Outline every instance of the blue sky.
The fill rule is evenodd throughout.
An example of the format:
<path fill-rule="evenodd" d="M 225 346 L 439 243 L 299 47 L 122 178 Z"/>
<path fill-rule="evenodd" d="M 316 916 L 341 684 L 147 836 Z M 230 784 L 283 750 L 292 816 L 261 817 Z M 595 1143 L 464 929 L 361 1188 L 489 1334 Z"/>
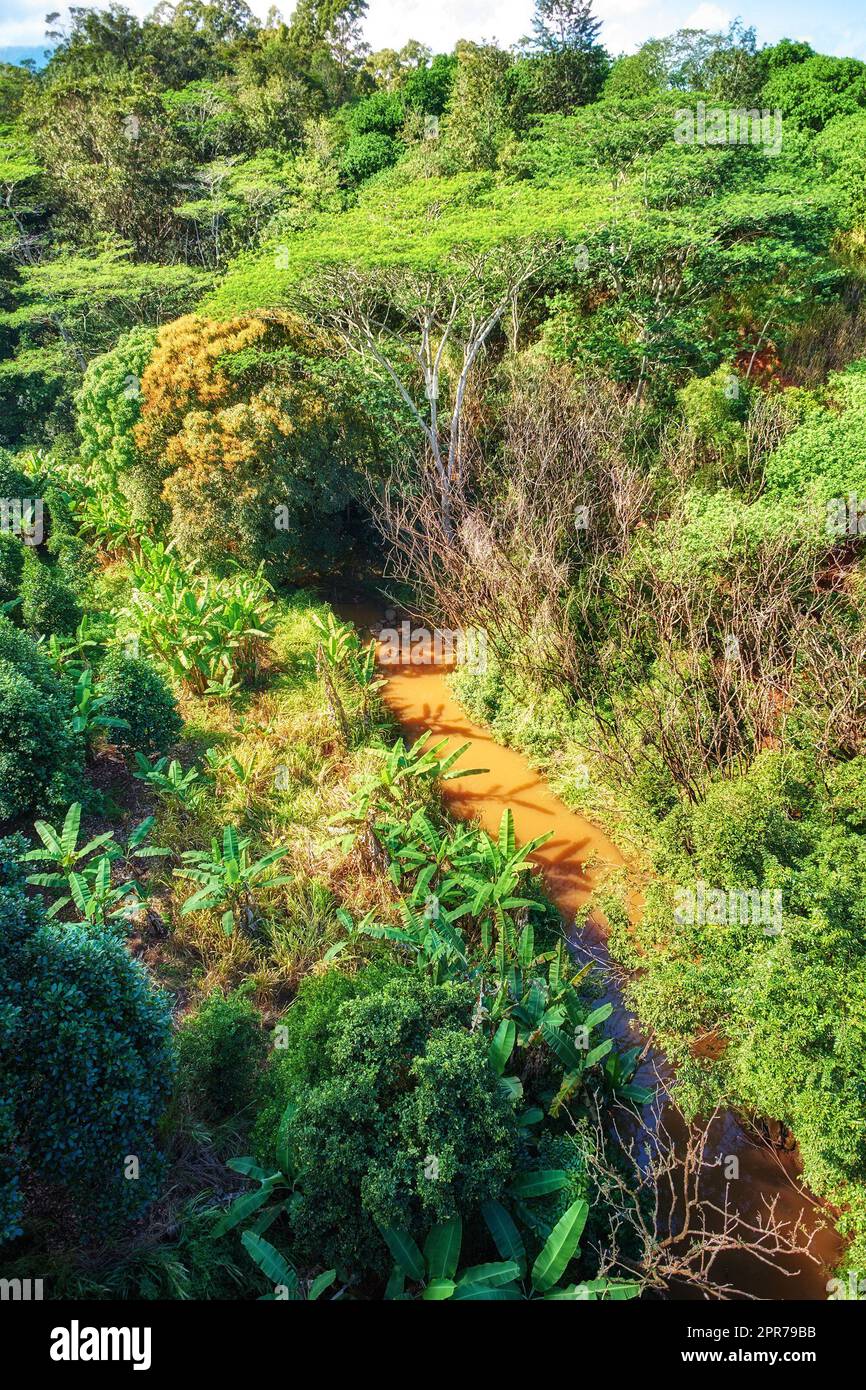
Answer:
<path fill-rule="evenodd" d="M 602 39 L 613 53 L 633 51 L 645 38 L 667 34 L 680 27 L 720 29 L 736 16 L 757 27 L 759 42 L 772 42 L 784 36 L 809 40 L 818 51 L 866 59 L 866 13 L 857 0 L 825 0 L 820 6 L 809 0 L 744 0 L 743 4 L 714 0 L 596 0 L 595 11 L 603 21 Z M 528 31 L 533 5 L 532 0 L 437 0 L 370 0 L 365 35 L 373 47 L 398 47 L 409 38 L 416 38 L 439 50 L 449 50 L 457 38 L 494 38 L 508 46 Z M 4 45 L 42 45 L 45 14 L 58 5 L 50 0 L 0 0 L 0 57 Z M 126 7 L 138 14 L 149 13 L 156 0 L 128 0 Z M 265 16 L 272 0 L 250 0 L 252 10 Z M 291 14 L 291 0 L 284 0 L 283 14 Z"/>

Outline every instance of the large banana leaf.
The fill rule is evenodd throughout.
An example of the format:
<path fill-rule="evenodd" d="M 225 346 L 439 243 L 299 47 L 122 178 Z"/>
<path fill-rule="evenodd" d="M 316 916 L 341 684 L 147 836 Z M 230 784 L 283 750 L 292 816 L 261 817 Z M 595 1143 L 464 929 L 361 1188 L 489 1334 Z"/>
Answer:
<path fill-rule="evenodd" d="M 453 1280 L 457 1269 L 462 1239 L 462 1222 L 460 1216 L 456 1215 L 447 1221 L 433 1226 L 428 1235 L 424 1248 L 424 1253 L 430 1278 L 436 1280 Z"/>
<path fill-rule="evenodd" d="M 522 1301 L 524 1296 L 520 1288 L 514 1285 L 495 1286 L 481 1283 L 470 1283 L 466 1284 L 458 1284 L 452 1296 L 452 1301 Z"/>
<path fill-rule="evenodd" d="M 501 1022 L 491 1043 L 489 1051 L 490 1064 L 497 1075 L 502 1076 L 515 1044 L 517 1029 L 513 1020 L 507 1019 Z"/>
<path fill-rule="evenodd" d="M 505 1207 L 497 1200 L 489 1200 L 482 1205 L 482 1214 L 490 1232 L 497 1250 L 503 1260 L 517 1262 L 522 1275 L 526 1266 L 526 1254 L 524 1245 L 517 1226 Z"/>
<path fill-rule="evenodd" d="M 523 1199 L 546 1195 L 559 1190 L 566 1186 L 569 1180 L 567 1172 L 560 1170 L 548 1169 L 544 1170 L 540 1169 L 525 1172 L 518 1175 L 511 1185 L 511 1192 L 516 1196 Z"/>
<path fill-rule="evenodd" d="M 443 1301 L 451 1298 L 457 1286 L 452 1278 L 436 1278 L 429 1281 L 422 1294 L 422 1301 Z"/>
<path fill-rule="evenodd" d="M 519 1262 L 512 1260 L 498 1262 L 491 1262 L 468 1268 L 462 1272 L 458 1287 L 462 1287 L 468 1284 L 482 1284 L 493 1287 L 509 1284 L 521 1277 L 522 1270 Z"/>
<path fill-rule="evenodd" d="M 308 1301 L 314 1301 L 319 1298 L 321 1294 L 335 1282 L 336 1278 L 336 1270 L 329 1270 L 324 1272 L 315 1278 L 310 1286 L 308 1294 Z"/>
<path fill-rule="evenodd" d="M 405 1273 L 409 1277 L 419 1283 L 425 1279 L 425 1266 L 423 1257 L 416 1243 L 407 1231 L 396 1228 L 379 1227 L 381 1232 L 396 1263 Z"/>
<path fill-rule="evenodd" d="M 74 803 L 68 808 L 60 838 L 63 851 L 67 855 L 72 855 L 75 850 L 80 824 L 82 808 L 80 803 Z"/>
<path fill-rule="evenodd" d="M 531 1278 L 533 1286 L 538 1292 L 545 1293 L 557 1283 L 576 1251 L 589 1213 L 588 1203 L 580 1199 L 572 1203 L 554 1227 L 533 1265 Z"/>
<path fill-rule="evenodd" d="M 500 853 L 506 859 L 511 857 L 515 852 L 515 838 L 513 814 L 510 808 L 506 808 L 502 815 L 500 823 L 498 841 Z"/>
<path fill-rule="evenodd" d="M 281 1254 L 266 1239 L 248 1230 L 241 1237 L 242 1243 L 255 1262 L 272 1284 L 285 1286 L 289 1291 L 290 1297 L 299 1297 L 299 1285 L 297 1273 Z"/>
<path fill-rule="evenodd" d="M 272 1194 L 272 1187 L 265 1183 L 259 1188 L 243 1194 L 234 1201 L 215 1225 L 213 1231 L 214 1236 L 220 1236 L 245 1221 L 268 1201 Z"/>

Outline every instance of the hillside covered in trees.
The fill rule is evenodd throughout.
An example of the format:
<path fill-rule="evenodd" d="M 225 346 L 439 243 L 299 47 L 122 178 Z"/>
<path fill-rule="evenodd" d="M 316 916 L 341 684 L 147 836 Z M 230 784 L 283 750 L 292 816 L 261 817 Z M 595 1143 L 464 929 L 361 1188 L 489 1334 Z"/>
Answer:
<path fill-rule="evenodd" d="M 725 34 L 686 29 L 615 57 L 587 0 L 537 0 L 531 36 L 507 52 L 493 42 L 372 52 L 364 40 L 365 0 L 300 0 L 290 19 L 256 20 L 242 0 L 179 0 L 140 21 L 118 4 L 55 16 L 47 64 L 0 65 L 0 1260 L 5 1278 L 45 1277 L 51 1299 L 642 1299 L 765 1295 L 764 1270 L 812 1270 L 808 1296 L 856 1297 L 866 1238 L 866 66 L 789 40 L 766 46 L 738 19 Z M 483 641 L 449 676 L 450 692 L 490 742 L 522 752 L 567 809 L 606 831 L 624 863 L 580 865 L 591 895 L 566 914 L 520 828 L 520 787 L 493 833 L 445 795 L 470 783 L 489 751 L 401 730 L 365 612 Z M 756 1152 L 771 1152 L 803 1200 L 748 1210 L 710 1135 L 719 1116 L 732 1116 Z M 611 955 L 593 962 L 580 945 L 590 910 Z M 697 1216 L 658 1195 L 695 1184 Z M 614 1028 L 620 999 L 638 1022 L 630 1039 Z"/>

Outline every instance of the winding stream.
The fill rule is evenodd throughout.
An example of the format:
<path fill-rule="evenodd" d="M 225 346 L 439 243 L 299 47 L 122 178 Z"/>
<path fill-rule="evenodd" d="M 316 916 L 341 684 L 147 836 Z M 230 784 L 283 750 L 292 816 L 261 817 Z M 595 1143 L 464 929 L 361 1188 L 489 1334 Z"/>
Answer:
<path fill-rule="evenodd" d="M 473 744 L 462 765 L 489 769 L 465 781 L 443 783 L 444 796 L 453 815 L 474 820 L 495 835 L 504 808 L 511 806 L 518 842 L 552 831 L 554 836 L 532 856 L 543 875 L 546 888 L 571 930 L 577 955 L 592 954 L 603 966 L 608 960 L 602 927 L 585 915 L 586 900 L 607 869 L 625 863 L 621 852 L 601 830 L 565 807 L 521 753 L 495 743 L 489 731 L 473 723 L 453 697 L 447 681 L 447 665 L 404 665 L 383 667 L 389 678 L 383 692 L 384 700 L 410 739 L 429 729 L 435 735 Z M 779 1214 L 792 1221 L 802 1212 L 808 1228 L 815 1231 L 811 1248 L 820 1260 L 770 1265 L 744 1254 L 728 1255 L 717 1267 L 717 1275 L 756 1298 L 824 1300 L 827 1281 L 841 1254 L 841 1242 L 829 1224 L 822 1229 L 822 1216 L 813 1199 L 797 1182 L 799 1167 L 795 1154 L 780 1153 L 748 1132 L 730 1110 L 714 1126 L 708 1164 L 718 1155 L 738 1157 L 739 1177 L 730 1186 L 739 1214 L 757 1219 L 775 1197 Z M 615 1004 L 610 1026 L 623 1046 L 647 1043 L 636 1020 L 628 1013 L 612 972 L 606 996 Z M 337 610 L 366 634 L 378 632 L 384 617 L 372 603 L 337 603 Z M 701 1182 L 704 1196 L 722 1204 L 726 1185 L 722 1165 L 708 1168 Z M 672 1074 L 664 1057 L 649 1050 L 639 1079 L 649 1084 Z M 662 1120 L 680 1145 L 687 1135 L 670 1108 L 662 1107 Z"/>

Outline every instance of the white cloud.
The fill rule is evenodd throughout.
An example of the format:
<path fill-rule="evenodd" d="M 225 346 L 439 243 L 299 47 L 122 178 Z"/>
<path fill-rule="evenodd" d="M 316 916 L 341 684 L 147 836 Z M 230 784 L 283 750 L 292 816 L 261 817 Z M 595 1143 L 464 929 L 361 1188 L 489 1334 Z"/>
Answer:
<path fill-rule="evenodd" d="M 731 15 L 719 6 L 711 3 L 702 3 L 685 19 L 682 28 L 703 29 L 713 32 L 726 31 L 732 19 Z"/>
<path fill-rule="evenodd" d="M 442 0 L 434 6 L 427 0 L 404 0 L 397 5 L 391 0 L 370 0 L 368 15 L 364 26 L 366 39 L 374 50 L 387 47 L 400 48 L 410 37 L 424 42 L 436 51 L 450 51 L 459 37 L 477 41 L 496 38 L 502 46 L 510 46 L 530 31 L 533 8 L 532 0 L 502 0 L 501 4 L 488 0 Z"/>

